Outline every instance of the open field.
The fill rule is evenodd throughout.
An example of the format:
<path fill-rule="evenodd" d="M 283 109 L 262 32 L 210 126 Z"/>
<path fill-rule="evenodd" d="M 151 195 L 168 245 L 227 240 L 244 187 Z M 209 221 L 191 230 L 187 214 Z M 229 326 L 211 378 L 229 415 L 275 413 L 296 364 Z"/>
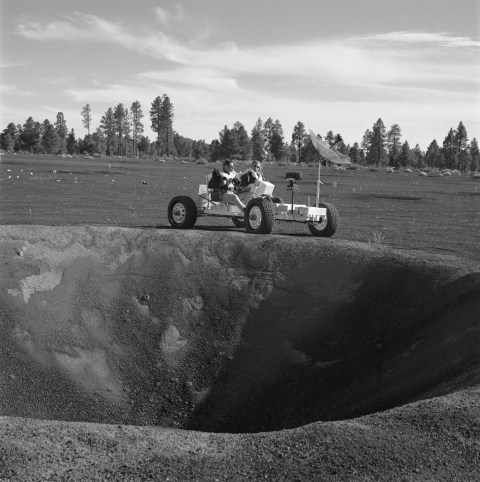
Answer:
<path fill-rule="evenodd" d="M 93 225 L 156 228 L 164 229 L 169 228 L 166 212 L 169 200 L 176 195 L 190 195 L 195 198 L 199 185 L 211 171 L 212 165 L 185 164 L 173 161 L 165 162 L 100 158 L 96 159 L 4 155 L 0 163 L 0 224 Z M 376 243 L 401 249 L 415 249 L 480 260 L 480 180 L 463 175 L 421 177 L 417 172 L 393 174 L 366 170 L 335 171 L 330 168 L 322 168 L 321 199 L 334 204 L 339 209 L 341 224 L 335 236 L 338 239 Z M 309 196 L 312 204 L 315 200 L 317 172 L 316 167 L 265 165 L 264 172 L 266 179 L 275 184 L 275 193 L 288 202 L 292 194 L 286 191 L 285 172 L 292 171 L 301 172 L 304 178 L 299 184 L 300 190 L 295 193 L 295 201 L 306 203 Z M 306 226 L 286 223 L 276 223 L 272 235 L 285 234 L 297 236 L 310 236 Z M 196 229 L 239 230 L 223 219 L 201 218 L 197 221 Z M 243 167 L 237 164 L 237 171 Z"/>

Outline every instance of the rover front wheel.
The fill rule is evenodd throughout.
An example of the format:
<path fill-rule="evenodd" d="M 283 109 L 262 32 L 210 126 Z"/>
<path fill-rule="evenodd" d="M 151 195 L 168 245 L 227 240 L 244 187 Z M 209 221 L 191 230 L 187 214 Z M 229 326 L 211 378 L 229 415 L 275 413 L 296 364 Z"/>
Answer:
<path fill-rule="evenodd" d="M 186 229 L 192 228 L 195 224 L 197 217 L 197 208 L 193 199 L 187 196 L 179 196 L 172 198 L 169 204 L 167 213 L 169 222 L 173 228 Z"/>

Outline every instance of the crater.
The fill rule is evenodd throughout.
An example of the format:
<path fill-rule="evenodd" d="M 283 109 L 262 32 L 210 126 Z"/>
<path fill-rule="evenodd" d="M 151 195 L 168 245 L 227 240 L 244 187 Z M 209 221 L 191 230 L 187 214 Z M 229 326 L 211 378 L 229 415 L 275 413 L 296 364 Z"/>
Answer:
<path fill-rule="evenodd" d="M 480 383 L 480 319 L 480 275 L 477 264 L 417 252 L 406 254 L 371 245 L 338 240 L 207 232 L 86 227 L 3 227 L 0 238 L 0 415 L 47 419 L 171 427 L 222 433 L 261 432 L 297 427 L 316 421 L 344 420 L 464 388 Z"/>

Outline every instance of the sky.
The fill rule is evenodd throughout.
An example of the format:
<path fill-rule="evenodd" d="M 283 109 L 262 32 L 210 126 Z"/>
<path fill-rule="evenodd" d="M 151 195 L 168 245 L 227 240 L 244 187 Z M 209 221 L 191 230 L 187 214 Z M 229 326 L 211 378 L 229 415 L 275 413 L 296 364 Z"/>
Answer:
<path fill-rule="evenodd" d="M 418 143 L 424 151 L 434 139 L 441 145 L 450 128 L 456 129 L 460 121 L 465 125 L 469 140 L 480 137 L 480 0 L 140 0 L 134 1 L 114 0 L 0 0 L 0 131 L 11 122 L 23 125 L 30 116 L 37 122 L 55 122 L 58 111 L 63 113 L 69 130 L 73 128 L 77 138 L 87 135 L 81 117 L 82 106 L 91 105 L 93 132 L 108 108 L 122 103 L 128 110 L 135 100 L 141 103 L 146 136 L 155 139 L 148 113 L 156 96 L 168 95 L 174 107 L 173 129 L 183 136 L 211 142 L 225 126 L 231 128 L 238 120 L 250 133 L 258 118 L 265 122 L 269 117 L 282 123 L 286 143 L 290 142 L 294 126 L 300 121 L 309 129 L 324 136 L 329 130 L 342 135 L 346 144 L 361 143 L 363 135 L 380 117 L 387 130 L 396 123 L 412 148 Z"/>

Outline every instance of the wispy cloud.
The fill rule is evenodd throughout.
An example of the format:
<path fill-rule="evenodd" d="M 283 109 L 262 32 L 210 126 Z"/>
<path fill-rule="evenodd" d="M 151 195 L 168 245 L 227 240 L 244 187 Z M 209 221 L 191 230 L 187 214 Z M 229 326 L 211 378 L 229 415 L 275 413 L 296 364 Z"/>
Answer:
<path fill-rule="evenodd" d="M 71 15 L 65 16 L 63 20 L 51 22 L 45 25 L 36 22 L 32 22 L 19 24 L 15 32 L 19 36 L 36 41 L 53 41 L 60 40 L 66 42 L 88 41 L 98 43 L 115 44 L 129 50 L 158 59 L 163 59 L 175 61 L 184 57 L 189 48 L 181 44 L 171 37 L 162 32 L 152 28 L 150 33 L 145 34 L 143 29 L 128 31 L 127 27 L 121 22 L 113 23 L 98 16 L 76 12 Z"/>
<path fill-rule="evenodd" d="M 3 60 L 5 59 L 0 59 L 0 69 L 7 69 L 21 67 L 28 65 L 29 65 L 29 62 L 23 60 L 7 61 Z"/>
<path fill-rule="evenodd" d="M 108 80 L 106 71 L 100 87 L 92 80 L 81 87 L 71 87 L 63 92 L 75 102 L 114 106 L 120 102 L 139 100 L 145 108 L 153 99 L 152 94 L 167 92 L 182 115 L 177 121 L 185 126 L 189 118 L 211 123 L 211 129 L 219 130 L 218 117 L 228 123 L 242 118 L 254 122 L 253 116 L 270 116 L 282 119 L 298 118 L 313 123 L 319 112 L 329 112 L 331 123 L 345 124 L 347 111 L 350 123 L 361 124 L 360 117 L 368 116 L 374 121 L 380 116 L 392 114 L 392 122 L 400 123 L 414 112 L 416 117 L 424 122 L 434 113 L 443 119 L 450 115 L 453 103 L 478 105 L 478 80 L 480 73 L 478 58 L 479 40 L 474 38 L 454 36 L 446 32 L 397 31 L 374 35 L 340 37 L 326 39 L 321 37 L 304 41 L 247 46 L 235 42 L 215 43 L 209 32 L 185 28 L 186 14 L 179 8 L 170 11 L 157 6 L 153 11 L 150 26 L 108 20 L 100 16 L 77 12 L 49 23 L 23 22 L 15 29 L 18 36 L 35 41 L 89 42 L 109 44 L 120 47 L 125 55 L 132 54 L 148 59 L 152 67 L 123 76 L 121 80 Z M 419 104 L 423 106 L 422 114 L 417 113 Z"/>
<path fill-rule="evenodd" d="M 389 33 L 367 36 L 359 39 L 369 39 L 375 41 L 385 41 L 395 43 L 422 44 L 425 45 L 438 45 L 450 47 L 472 47 L 480 49 L 480 41 L 466 37 L 453 36 L 447 32 L 419 32 L 398 31 Z"/>
<path fill-rule="evenodd" d="M 45 25 L 35 22 L 27 22 L 19 24 L 15 32 L 16 34 L 28 39 L 38 41 L 60 40 L 65 41 L 92 40 L 105 40 L 107 34 L 111 36 L 120 31 L 117 26 L 96 16 L 75 12 L 74 14 L 67 16 L 62 20 L 51 22 Z"/>
<path fill-rule="evenodd" d="M 17 33 L 32 40 L 48 40 L 108 42 L 151 58 L 175 63 L 179 68 L 168 72 L 186 85 L 190 83 L 189 78 L 224 85 L 236 84 L 238 75 L 248 75 L 255 78 L 283 79 L 308 78 L 315 82 L 325 83 L 329 81 L 348 86 L 355 85 L 373 88 L 379 85 L 396 87 L 403 82 L 425 88 L 425 83 L 432 82 L 432 89 L 444 88 L 443 84 L 449 82 L 453 85 L 478 77 L 479 69 L 475 58 L 480 42 L 474 39 L 452 36 L 447 33 L 401 31 L 375 35 L 330 40 L 318 39 L 313 41 L 286 45 L 279 44 L 245 48 L 234 43 L 209 46 L 200 44 L 193 46 L 187 41 L 181 41 L 173 34 L 152 30 L 148 32 L 132 29 L 121 23 L 114 23 L 97 16 L 76 12 L 69 17 L 43 26 L 38 23 L 25 23 L 18 26 Z M 172 19 L 181 20 L 183 14 L 180 9 L 173 12 L 157 7 L 154 12 L 163 25 L 169 26 Z M 445 63 L 445 58 L 462 68 L 452 69 L 451 63 Z M 470 53 L 465 51 L 465 47 L 474 48 Z M 215 81 L 211 73 L 215 73 L 219 81 Z"/>
<path fill-rule="evenodd" d="M 168 10 L 158 6 L 154 8 L 154 13 L 164 27 L 171 28 L 175 24 L 184 20 L 184 13 L 183 8 L 178 4 L 173 11 Z"/>
<path fill-rule="evenodd" d="M 194 86 L 211 91 L 224 91 L 230 93 L 238 89 L 238 83 L 236 79 L 226 75 L 220 70 L 207 67 L 183 67 L 176 69 L 155 71 L 140 73 L 135 77 L 140 81 L 145 81 L 155 83 L 169 84 L 173 85 Z"/>
<path fill-rule="evenodd" d="M 11 95 L 22 96 L 22 97 L 26 96 L 30 96 L 34 94 L 34 92 L 30 90 L 27 90 L 23 89 L 16 85 L 12 84 L 0 84 L 0 95 Z"/>

